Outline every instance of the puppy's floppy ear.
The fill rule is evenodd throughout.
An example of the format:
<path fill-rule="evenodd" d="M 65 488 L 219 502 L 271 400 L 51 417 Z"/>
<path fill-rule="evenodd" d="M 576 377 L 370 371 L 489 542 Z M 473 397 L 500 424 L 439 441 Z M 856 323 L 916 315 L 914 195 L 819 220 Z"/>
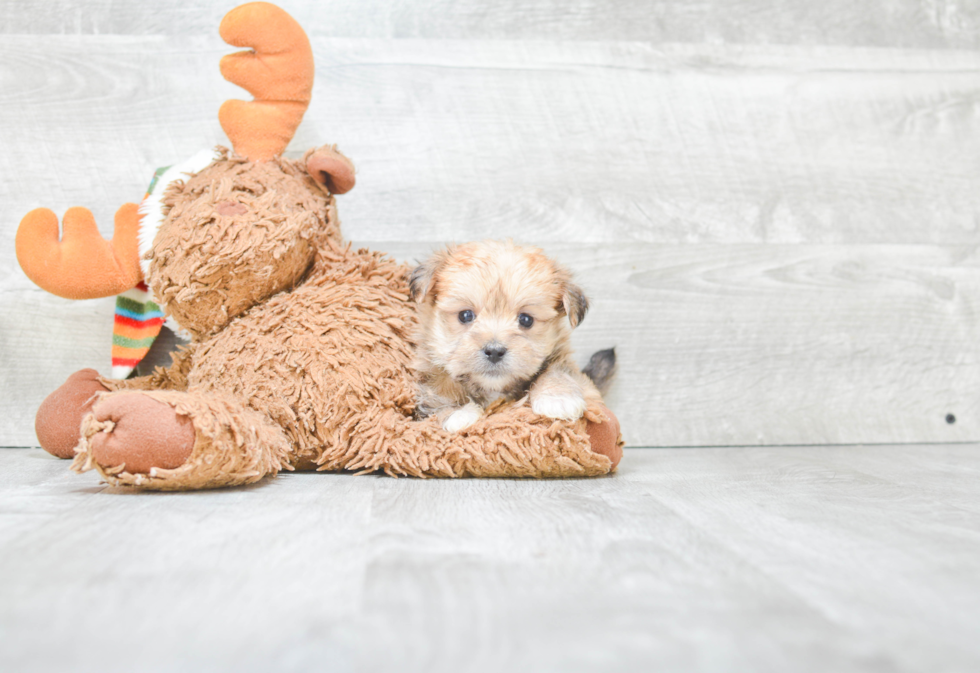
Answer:
<path fill-rule="evenodd" d="M 409 295 L 411 299 L 417 303 L 422 303 L 429 289 L 434 271 L 431 264 L 427 261 L 413 269 L 409 281 Z"/>
<path fill-rule="evenodd" d="M 415 268 L 410 275 L 409 284 L 409 295 L 411 299 L 420 304 L 431 294 L 434 288 L 434 281 L 437 273 L 449 258 L 452 248 L 448 248 L 436 252 L 427 260 Z"/>
<path fill-rule="evenodd" d="M 564 310 L 567 315 L 572 328 L 576 327 L 580 324 L 588 310 L 589 306 L 589 301 L 581 288 L 567 280 L 563 285 L 562 304 Z"/>

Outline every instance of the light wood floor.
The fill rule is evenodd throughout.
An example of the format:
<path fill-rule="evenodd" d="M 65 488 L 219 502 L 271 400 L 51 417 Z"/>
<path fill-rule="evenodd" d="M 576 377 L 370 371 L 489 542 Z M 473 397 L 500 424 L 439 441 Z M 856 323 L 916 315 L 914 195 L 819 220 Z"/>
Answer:
<path fill-rule="evenodd" d="M 977 671 L 980 662 L 980 444 L 908 446 L 629 450 L 617 476 L 587 481 L 434 481 L 292 473 L 245 489 L 183 494 L 137 494 L 105 487 L 93 473 L 80 476 L 39 450 L 0 449 L 0 671 L 62 670 L 369 671 L 619 671 Z"/>

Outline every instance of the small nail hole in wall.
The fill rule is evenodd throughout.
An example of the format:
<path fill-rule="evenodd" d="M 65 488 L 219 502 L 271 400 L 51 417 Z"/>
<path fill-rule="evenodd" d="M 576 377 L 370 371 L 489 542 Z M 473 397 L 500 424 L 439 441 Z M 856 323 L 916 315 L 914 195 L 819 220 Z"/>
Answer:
<path fill-rule="evenodd" d="M 945 419 L 947 423 L 948 424 L 952 425 L 956 422 L 956 418 L 954 414 L 950 413 L 946 415 Z"/>

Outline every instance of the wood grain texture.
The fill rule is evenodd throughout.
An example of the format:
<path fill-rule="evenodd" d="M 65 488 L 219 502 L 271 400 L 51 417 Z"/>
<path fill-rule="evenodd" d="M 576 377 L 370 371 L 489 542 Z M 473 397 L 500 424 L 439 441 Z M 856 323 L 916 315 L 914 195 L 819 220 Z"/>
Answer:
<path fill-rule="evenodd" d="M 188 494 L 132 494 L 100 485 L 95 474 L 76 475 L 41 451 L 0 450 L 0 668 L 14 671 L 81 670 L 171 670 L 486 671 L 742 671 L 972 671 L 980 667 L 980 584 L 980 444 L 940 446 L 831 447 L 627 451 L 617 476 L 583 481 L 427 481 L 315 474 L 287 475 L 244 489 Z"/>
<path fill-rule="evenodd" d="M 582 364 L 593 351 L 616 346 L 620 372 L 607 398 L 621 422 L 629 446 L 693 446 L 980 441 L 980 257 L 976 248 L 923 246 L 619 245 L 553 244 L 547 251 L 571 268 L 592 299 L 592 309 L 572 339 Z M 108 370 L 112 308 L 106 301 L 72 303 L 34 291 L 9 292 L 2 296 L 12 315 L 29 314 L 32 320 L 7 333 L 4 352 L 25 356 L 11 357 L 4 373 L 15 395 L 5 397 L 0 408 L 0 435 L 12 446 L 34 446 L 32 418 L 39 402 L 74 370 L 86 366 Z M 434 247 L 429 243 L 391 244 L 381 246 L 403 262 L 424 259 Z M 79 334 L 69 339 L 59 331 L 70 317 Z M 53 356 L 50 362 L 26 357 L 37 347 Z"/>
<path fill-rule="evenodd" d="M 608 39 L 659 42 L 850 45 L 855 46 L 939 48 L 977 48 L 980 44 L 980 7 L 968 0 L 866 0 L 857 4 L 846 0 L 767 2 L 759 0 L 713 0 L 701 2 L 678 0 L 498 0 L 492 3 L 470 0 L 332 0 L 327 3 L 308 0 L 281 0 L 277 3 L 293 15 L 312 36 L 450 39 L 546 39 L 585 40 Z M 5 33 L 62 34 L 213 35 L 222 16 L 235 3 L 174 1 L 155 5 L 97 0 L 9 0 L 0 7 L 0 30 Z"/>
<path fill-rule="evenodd" d="M 980 241 L 980 136 L 976 112 L 980 86 L 980 53 L 807 48 L 654 47 L 628 43 L 388 41 L 315 39 L 318 79 L 311 108 L 291 147 L 296 151 L 336 141 L 358 166 L 358 186 L 340 205 L 350 235 L 366 240 L 461 240 L 508 235 L 538 241 L 584 241 L 973 244 Z M 0 197 L 4 204 L 0 248 L 4 250 L 22 213 L 43 204 L 61 212 L 71 205 L 90 204 L 106 227 L 119 204 L 140 198 L 153 171 L 225 140 L 215 114 L 221 102 L 242 92 L 219 78 L 216 64 L 224 49 L 216 39 L 98 37 L 10 38 L 0 48 L 0 74 L 8 84 L 0 95 L 0 131 L 6 150 L 0 160 Z"/>
<path fill-rule="evenodd" d="M 953 441 L 976 439 L 978 336 L 976 245 L 980 244 L 979 53 L 964 51 L 768 45 L 654 45 L 627 41 L 370 39 L 314 37 L 319 78 L 309 112 L 291 151 L 336 141 L 359 165 L 358 187 L 339 203 L 346 235 L 376 248 L 416 256 L 440 241 L 509 236 L 548 247 L 580 272 L 594 295 L 596 309 L 576 338 L 581 355 L 616 344 L 625 367 L 612 399 L 632 446 L 852 442 Z M 75 305 L 38 292 L 15 265 L 12 242 L 19 218 L 35 207 L 89 206 L 107 236 L 117 206 L 140 198 L 154 169 L 224 141 L 215 114 L 221 101 L 242 93 L 219 78 L 217 60 L 230 50 L 215 37 L 76 35 L 43 37 L 10 35 L 0 47 L 0 290 L 0 445 L 32 445 L 34 412 L 42 398 L 79 367 L 108 365 L 111 300 Z"/>
<path fill-rule="evenodd" d="M 46 396 L 62 384 L 72 372 L 91 367 L 108 376 L 111 371 L 111 346 L 113 323 L 114 299 L 73 301 L 53 296 L 38 288 L 0 291 L 0 412 L 0 446 L 38 446 L 33 426 L 36 411 Z"/>

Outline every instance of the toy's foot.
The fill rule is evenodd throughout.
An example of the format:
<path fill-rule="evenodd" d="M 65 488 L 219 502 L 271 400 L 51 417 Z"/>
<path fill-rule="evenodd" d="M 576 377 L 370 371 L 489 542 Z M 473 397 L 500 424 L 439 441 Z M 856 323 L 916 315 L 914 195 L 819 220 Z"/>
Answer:
<path fill-rule="evenodd" d="M 41 448 L 60 458 L 74 458 L 74 450 L 80 438 L 80 429 L 82 418 L 92 409 L 96 394 L 109 391 L 98 380 L 98 373 L 93 369 L 83 369 L 71 375 L 64 384 L 47 396 L 38 409 L 35 422 L 35 430 Z"/>
<path fill-rule="evenodd" d="M 92 459 L 105 468 L 115 467 L 124 464 L 125 471 L 131 473 L 149 473 L 152 468 L 173 469 L 182 466 L 192 452 L 196 437 L 194 427 L 189 417 L 177 414 L 174 408 L 137 392 L 110 395 L 102 399 L 92 409 L 96 421 L 106 424 L 101 430 L 89 438 Z"/>
<path fill-rule="evenodd" d="M 603 407 L 602 411 L 609 420 L 601 423 L 588 422 L 586 428 L 590 438 L 592 452 L 607 456 L 612 462 L 612 468 L 615 469 L 622 457 L 622 448 L 619 444 L 620 426 L 618 419 L 608 408 Z"/>

